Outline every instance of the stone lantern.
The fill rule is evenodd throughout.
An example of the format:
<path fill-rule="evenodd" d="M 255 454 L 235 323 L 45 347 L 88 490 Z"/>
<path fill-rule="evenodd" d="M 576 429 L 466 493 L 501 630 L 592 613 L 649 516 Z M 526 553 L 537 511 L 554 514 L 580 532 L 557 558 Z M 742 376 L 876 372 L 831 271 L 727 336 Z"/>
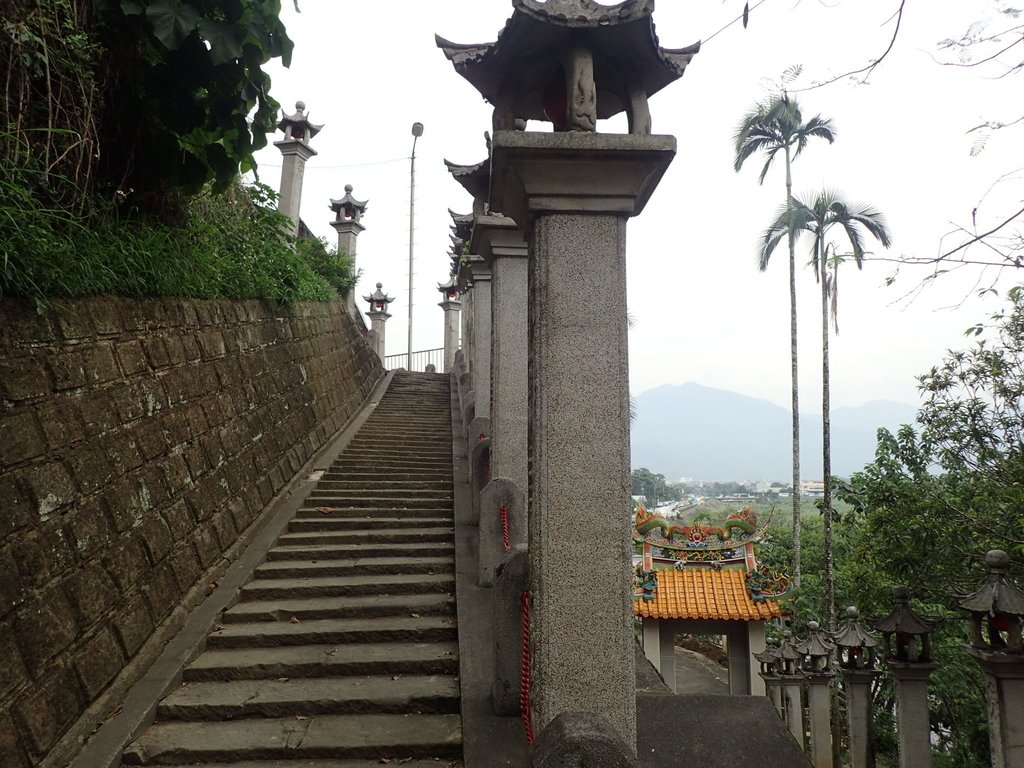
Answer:
<path fill-rule="evenodd" d="M 880 674 L 876 662 L 877 638 L 862 627 L 859 621 L 859 612 L 855 606 L 846 608 L 846 621 L 832 636 L 837 650 L 838 664 L 847 692 L 847 710 L 849 729 L 849 752 L 852 768 L 868 768 L 873 765 L 872 748 L 871 686 Z"/>
<path fill-rule="evenodd" d="M 447 282 L 438 284 L 438 289 L 442 295 L 442 300 L 439 305 L 444 312 L 444 364 L 443 372 L 448 373 L 453 369 L 455 353 L 458 348 L 459 340 L 459 313 L 461 309 L 461 303 L 459 299 L 459 291 L 453 275 Z"/>
<path fill-rule="evenodd" d="M 358 279 L 359 274 L 356 252 L 358 235 L 365 230 L 365 226 L 361 223 L 361 219 L 365 213 L 368 201 L 360 201 L 352 196 L 353 187 L 350 183 L 344 186 L 345 194 L 341 199 L 331 199 L 329 208 L 334 212 L 335 217 L 331 224 L 338 236 L 338 251 L 347 255 L 351 261 L 353 274 Z M 355 293 L 354 288 L 349 291 L 348 303 L 353 315 L 356 315 L 355 302 Z"/>
<path fill-rule="evenodd" d="M 835 675 L 831 662 L 835 645 L 821 629 L 817 621 L 810 621 L 807 625 L 807 638 L 795 648 L 801 655 L 801 669 L 807 682 L 812 762 L 816 768 L 833 768 L 831 736 L 831 707 L 830 684 Z"/>
<path fill-rule="evenodd" d="M 939 665 L 931 659 L 930 634 L 938 623 L 918 615 L 909 605 L 909 589 L 902 585 L 894 589 L 895 608 L 889 615 L 872 622 L 873 628 L 882 633 L 884 655 L 895 681 L 900 768 L 922 768 L 931 765 L 930 724 L 928 713 L 928 678 Z"/>
<path fill-rule="evenodd" d="M 382 291 L 382 283 L 378 282 L 374 293 L 368 296 L 364 296 L 364 300 L 370 303 L 370 309 L 366 314 L 371 320 L 371 331 L 374 349 L 383 362 L 385 354 L 385 323 L 391 316 L 387 310 L 389 304 L 393 302 L 394 298 L 387 295 Z"/>
<path fill-rule="evenodd" d="M 309 145 L 310 141 L 324 126 L 314 124 L 309 121 L 305 103 L 299 100 L 295 106 L 296 112 L 291 114 L 284 113 L 277 127 L 285 133 L 284 140 L 274 142 L 283 155 L 282 175 L 278 201 L 278 210 L 290 218 L 293 223 L 292 235 L 297 235 L 299 229 L 300 207 L 305 162 L 318 153 Z"/>
<path fill-rule="evenodd" d="M 782 663 L 782 659 L 779 647 L 780 643 L 776 638 L 770 637 L 765 640 L 766 646 L 762 652 L 753 654 L 760 667 L 759 675 L 764 680 L 768 697 L 781 717 L 784 717 L 784 710 L 781 692 L 781 680 L 779 674 Z"/>
<path fill-rule="evenodd" d="M 632 632 L 630 522 L 627 516 L 608 515 L 607 510 L 629 508 L 628 357 L 625 266 L 626 220 L 642 211 L 675 154 L 675 137 L 652 135 L 648 98 L 681 76 L 698 47 L 663 50 L 654 31 L 651 0 L 628 0 L 612 7 L 587 0 L 513 0 L 514 13 L 494 43 L 459 46 L 438 37 L 439 46 L 458 72 L 494 106 L 488 208 L 514 220 L 528 248 L 529 538 L 533 680 L 531 707 L 538 732 L 562 714 L 585 708 L 606 718 L 623 742 L 636 749 L 635 666 Z M 596 134 L 597 121 L 626 111 L 631 135 Z M 551 121 L 555 133 L 520 130 L 529 119 Z M 563 509 L 579 510 L 573 527 L 563 524 Z M 577 531 L 590 531 L 585 541 Z"/>
<path fill-rule="evenodd" d="M 970 640 L 965 649 L 976 661 L 985 673 L 987 680 L 986 694 L 989 712 L 989 733 L 992 763 L 997 768 L 1017 768 L 1024 765 L 1024 651 L 1021 631 L 1024 618 L 1024 592 L 1008 577 L 1009 557 L 1004 550 L 992 550 L 987 553 L 988 578 L 979 590 L 959 601 L 959 607 L 968 612 L 970 623 Z"/>

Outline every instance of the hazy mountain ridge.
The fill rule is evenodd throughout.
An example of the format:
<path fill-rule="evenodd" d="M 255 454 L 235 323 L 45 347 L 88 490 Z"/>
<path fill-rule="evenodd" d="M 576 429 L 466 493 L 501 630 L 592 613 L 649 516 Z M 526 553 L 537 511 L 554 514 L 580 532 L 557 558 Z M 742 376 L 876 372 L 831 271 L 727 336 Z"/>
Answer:
<path fill-rule="evenodd" d="M 674 481 L 684 476 L 709 480 L 765 480 L 789 482 L 791 475 L 791 419 L 789 410 L 767 401 L 690 382 L 682 385 L 664 385 L 634 397 L 636 416 L 632 429 L 632 467 L 645 467 Z M 846 476 L 860 469 L 874 458 L 877 429 L 884 426 L 894 432 L 901 424 L 914 423 L 917 406 L 881 400 L 854 407 L 839 407 L 832 409 L 832 474 Z M 804 480 L 821 478 L 821 414 L 801 414 L 801 475 Z"/>

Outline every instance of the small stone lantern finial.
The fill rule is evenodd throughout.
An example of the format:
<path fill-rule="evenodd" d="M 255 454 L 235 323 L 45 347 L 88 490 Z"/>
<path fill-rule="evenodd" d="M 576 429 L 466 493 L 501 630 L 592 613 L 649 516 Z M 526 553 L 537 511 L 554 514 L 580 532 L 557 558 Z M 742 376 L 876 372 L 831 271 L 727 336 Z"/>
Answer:
<path fill-rule="evenodd" d="M 790 675 L 795 675 L 799 674 L 800 668 L 801 655 L 796 646 L 795 639 L 791 630 L 785 630 L 779 652 L 781 662 L 778 668 L 781 674 Z"/>
<path fill-rule="evenodd" d="M 322 129 L 323 125 L 312 124 L 308 119 L 306 111 L 306 104 L 300 100 L 295 103 L 295 113 L 290 115 L 282 111 L 282 118 L 278 124 L 278 128 L 285 132 L 286 137 L 308 144 L 310 140 Z"/>
<path fill-rule="evenodd" d="M 387 312 L 388 305 L 394 301 L 394 298 L 389 296 L 382 292 L 382 283 L 377 282 L 375 292 L 368 296 L 364 296 L 364 300 L 370 303 L 370 314 L 378 313 L 387 317 L 391 317 Z"/>
<path fill-rule="evenodd" d="M 989 572 L 986 583 L 976 592 L 960 600 L 959 606 L 970 614 L 970 645 L 979 650 L 1018 654 L 1024 653 L 1022 642 L 1022 623 L 1024 619 L 1024 592 L 1008 577 L 1009 557 L 1003 550 L 990 550 L 985 557 Z"/>
<path fill-rule="evenodd" d="M 827 675 L 832 673 L 830 662 L 832 653 L 836 645 L 821 631 L 819 623 L 811 620 L 807 625 L 807 637 L 803 642 L 796 645 L 796 649 L 802 657 L 801 664 L 802 671 L 806 674 Z"/>
<path fill-rule="evenodd" d="M 877 638 L 862 627 L 859 621 L 859 611 L 855 606 L 851 606 L 846 609 L 846 622 L 840 629 L 831 635 L 833 641 L 838 651 L 838 665 L 843 670 L 875 670 Z"/>
<path fill-rule="evenodd" d="M 909 589 L 905 586 L 896 586 L 893 591 L 896 606 L 890 614 L 871 623 L 874 629 L 882 633 L 884 655 L 889 662 L 931 664 L 930 634 L 939 623 L 920 616 L 909 605 Z"/>

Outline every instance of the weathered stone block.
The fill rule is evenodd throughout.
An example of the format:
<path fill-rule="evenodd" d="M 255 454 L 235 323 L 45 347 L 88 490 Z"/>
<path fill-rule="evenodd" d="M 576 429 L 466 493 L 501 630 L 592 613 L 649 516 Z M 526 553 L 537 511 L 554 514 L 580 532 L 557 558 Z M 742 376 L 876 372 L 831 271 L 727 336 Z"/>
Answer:
<path fill-rule="evenodd" d="M 185 461 L 183 457 L 178 453 L 171 452 L 166 457 L 161 465 L 165 482 L 173 495 L 182 492 L 192 484 L 192 479 Z"/>
<path fill-rule="evenodd" d="M 0 616 L 5 615 L 23 602 L 25 598 L 25 588 L 16 563 L 14 546 L 0 547 Z"/>
<path fill-rule="evenodd" d="M 34 516 L 32 510 L 33 502 L 29 490 L 20 482 L 16 473 L 9 472 L 0 475 L 0 522 L 0 537 L 6 536 L 23 528 L 28 525 Z"/>
<path fill-rule="evenodd" d="M 40 520 L 45 521 L 56 512 L 72 502 L 77 494 L 76 486 L 70 475 L 62 464 L 58 462 L 50 462 L 40 466 L 34 467 L 26 471 L 24 479 L 35 500 L 36 513 Z"/>
<path fill-rule="evenodd" d="M 145 421 L 135 426 L 131 432 L 142 458 L 148 462 L 161 455 L 166 451 L 167 447 L 163 434 L 159 427 L 152 421 Z"/>
<path fill-rule="evenodd" d="M 113 619 L 113 626 L 116 632 L 123 650 L 126 657 L 131 658 L 153 632 L 153 624 L 145 605 L 140 601 L 133 601 L 128 607 L 117 614 Z"/>
<path fill-rule="evenodd" d="M 208 568 L 221 553 L 221 547 L 211 526 L 205 526 L 198 532 L 193 540 L 193 544 L 198 560 L 203 568 Z"/>
<path fill-rule="evenodd" d="M 88 308 L 96 334 L 103 336 L 112 336 L 121 332 L 124 326 L 123 322 L 119 315 L 117 303 L 105 298 L 98 298 L 89 302 Z"/>
<path fill-rule="evenodd" d="M 64 302 L 55 316 L 62 338 L 69 341 L 88 339 L 95 335 L 92 319 L 85 306 L 71 302 Z"/>
<path fill-rule="evenodd" d="M 113 526 L 106 512 L 104 503 L 97 499 L 81 503 L 69 516 L 67 522 L 67 529 L 71 536 L 74 546 L 80 557 L 87 559 L 100 549 L 108 545 L 113 535 Z"/>
<path fill-rule="evenodd" d="M 86 432 L 89 436 L 96 436 L 115 428 L 119 425 L 116 411 L 111 404 L 110 398 L 104 390 L 98 390 L 83 394 L 78 403 L 80 412 Z"/>
<path fill-rule="evenodd" d="M 0 764 L 8 768 L 25 768 L 29 765 L 27 757 L 19 744 L 18 731 L 13 719 L 8 709 L 2 709 L 0 713 Z"/>
<path fill-rule="evenodd" d="M 105 486 L 115 476 L 108 456 L 103 450 L 97 450 L 96 442 L 90 441 L 79 446 L 68 453 L 67 458 L 72 474 L 83 493 L 91 493 Z"/>
<path fill-rule="evenodd" d="M 39 419 L 48 443 L 49 450 L 56 451 L 63 449 L 85 438 L 85 431 L 75 403 L 75 398 L 66 401 L 60 400 L 49 406 L 39 410 Z"/>
<path fill-rule="evenodd" d="M 0 389 L 7 400 L 18 401 L 42 397 L 50 394 L 52 386 L 50 374 L 47 368 L 39 358 L 34 356 L 23 356 L 18 358 L 0 360 Z"/>
<path fill-rule="evenodd" d="M 78 627 L 71 608 L 62 590 L 54 587 L 41 595 L 26 606 L 16 615 L 14 626 L 22 657 L 31 676 L 36 676 L 47 662 L 68 647 L 77 635 Z"/>
<path fill-rule="evenodd" d="M 169 366 L 170 361 L 162 338 L 156 337 L 143 339 L 141 342 L 142 348 L 149 362 L 150 367 L 156 370 Z"/>
<path fill-rule="evenodd" d="M 165 561 L 153 569 L 151 580 L 143 589 L 143 593 L 150 611 L 154 624 L 159 624 L 177 603 L 182 593 L 175 580 L 171 564 Z"/>
<path fill-rule="evenodd" d="M 6 698 L 7 694 L 25 683 L 27 679 L 27 672 L 15 639 L 12 627 L 6 624 L 0 624 L 0 659 L 4 659 L 4 663 L 0 664 L 0 700 Z"/>
<path fill-rule="evenodd" d="M 115 344 L 115 354 L 120 370 L 125 377 L 130 377 L 150 370 L 149 364 L 140 342 L 135 339 Z"/>
<path fill-rule="evenodd" d="M 140 539 L 133 536 L 124 536 L 120 542 L 105 553 L 103 559 L 104 566 L 122 594 L 127 594 L 138 590 L 139 586 L 144 580 L 150 569 L 150 564 L 147 559 L 146 552 Z"/>
<path fill-rule="evenodd" d="M 80 683 L 90 701 L 94 699 L 123 668 L 125 660 L 120 647 L 112 632 L 103 627 L 91 640 L 87 641 L 82 650 L 76 655 L 74 663 Z"/>
<path fill-rule="evenodd" d="M 64 729 L 69 724 L 80 714 L 82 709 L 80 688 L 72 670 L 67 667 L 58 667 L 49 674 L 36 689 L 34 695 L 26 698 L 16 709 L 17 714 L 29 736 L 33 753 L 41 755 L 50 749 Z"/>
<path fill-rule="evenodd" d="M 49 359 L 49 364 L 52 376 L 53 386 L 56 391 L 81 388 L 88 383 L 88 379 L 85 368 L 82 352 L 65 350 L 58 356 Z"/>
<path fill-rule="evenodd" d="M 45 439 L 34 412 L 30 411 L 23 412 L 0 418 L 0 464 L 8 467 L 38 456 L 46 452 L 46 444 Z"/>
<path fill-rule="evenodd" d="M 158 514 L 151 514 L 146 516 L 137 529 L 137 533 L 148 554 L 151 563 L 155 564 L 161 562 L 169 552 L 173 544 L 173 540 L 169 529 L 165 521 Z"/>
<path fill-rule="evenodd" d="M 83 363 L 87 376 L 92 383 L 101 383 L 111 381 L 120 377 L 121 373 L 114 356 L 113 348 L 108 342 L 89 346 L 85 351 Z"/>
<path fill-rule="evenodd" d="M 201 572 L 195 553 L 191 547 L 182 542 L 171 554 L 169 558 L 176 580 L 183 594 L 188 591 L 197 580 Z"/>
<path fill-rule="evenodd" d="M 88 627 L 113 606 L 119 597 L 119 593 L 109 574 L 97 563 L 93 563 L 78 571 L 65 582 L 65 589 L 76 614 L 79 626 Z"/>

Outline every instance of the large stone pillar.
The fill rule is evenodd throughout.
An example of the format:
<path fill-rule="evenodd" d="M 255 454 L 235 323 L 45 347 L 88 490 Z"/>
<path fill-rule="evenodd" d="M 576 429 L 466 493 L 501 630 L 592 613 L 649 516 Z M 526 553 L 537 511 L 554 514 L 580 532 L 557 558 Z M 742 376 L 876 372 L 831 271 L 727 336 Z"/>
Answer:
<path fill-rule="evenodd" d="M 928 681 L 931 674 L 939 665 L 935 663 L 906 663 L 890 662 L 890 669 L 895 679 L 896 709 L 900 768 L 926 768 L 932 765 L 930 737 L 930 721 L 928 711 Z"/>
<path fill-rule="evenodd" d="M 296 104 L 296 112 L 291 115 L 284 113 L 278 127 L 285 132 L 286 138 L 275 143 L 283 157 L 282 172 L 277 209 L 292 221 L 292 235 L 298 235 L 299 227 L 301 198 L 305 164 L 307 160 L 318 154 L 309 144 L 310 139 L 321 130 L 322 125 L 315 125 L 310 122 L 303 102 L 299 100 Z"/>
<path fill-rule="evenodd" d="M 475 393 L 475 417 L 490 418 L 491 384 L 491 271 L 485 260 L 478 256 L 472 256 L 470 263 L 473 283 L 472 294 L 472 361 L 473 389 Z"/>
<path fill-rule="evenodd" d="M 504 216 L 486 215 L 476 217 L 473 233 L 474 251 L 480 254 L 491 266 L 491 363 L 490 408 L 492 451 L 491 458 L 492 476 L 510 479 L 525 493 L 527 488 L 528 373 L 528 275 L 527 246 L 514 221 Z"/>
<path fill-rule="evenodd" d="M 606 717 L 627 743 L 636 744 L 635 669 L 632 631 L 629 496 L 629 428 L 625 253 L 626 219 L 640 212 L 676 152 L 674 137 L 497 131 L 492 144 L 491 207 L 512 217 L 525 231 L 529 245 L 529 542 L 532 606 L 535 726 L 541 729 L 561 713 L 585 708 Z"/>

